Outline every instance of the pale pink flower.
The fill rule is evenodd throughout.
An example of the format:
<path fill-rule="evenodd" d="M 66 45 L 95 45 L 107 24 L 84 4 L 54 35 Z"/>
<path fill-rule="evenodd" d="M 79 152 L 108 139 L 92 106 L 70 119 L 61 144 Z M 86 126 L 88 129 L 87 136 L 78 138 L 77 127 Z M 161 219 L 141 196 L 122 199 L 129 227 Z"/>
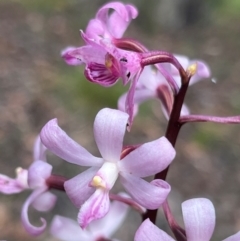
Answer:
<path fill-rule="evenodd" d="M 192 199 L 186 201 L 182 203 L 182 210 L 186 233 L 186 241 L 209 241 L 211 238 L 214 230 L 215 224 L 215 210 L 213 205 L 211 201 L 207 199 L 203 198 L 198 198 Z M 156 226 L 147 218 L 140 226 L 137 231 L 135 235 L 134 241 L 176 241 L 162 230 Z M 224 241 L 240 241 L 240 232 L 239 232 L 223 240 Z"/>
<path fill-rule="evenodd" d="M 56 119 L 49 121 L 44 127 L 41 132 L 41 139 L 44 145 L 51 151 L 68 162 L 83 166 L 93 166 L 75 177 L 65 182 L 64 186 L 67 194 L 72 201 L 77 207 L 81 208 L 78 217 L 78 221 L 81 227 L 85 227 L 93 220 L 101 218 L 106 215 L 109 209 L 109 193 L 119 176 L 120 180 L 124 187 L 133 199 L 135 201 L 144 207 L 150 209 L 156 209 L 162 204 L 170 191 L 170 186 L 164 180 L 153 180 L 150 184 L 141 178 L 153 175 L 165 169 L 171 162 L 175 156 L 175 150 L 167 139 L 163 137 L 151 142 L 143 144 L 121 159 L 121 154 L 123 146 L 123 140 L 129 115 L 121 111 L 106 108 L 99 111 L 95 119 L 94 126 L 94 134 L 96 143 L 103 158 L 99 158 L 92 155 L 85 149 L 70 138 L 58 125 Z"/>
<path fill-rule="evenodd" d="M 40 218 L 43 224 L 41 227 L 36 227 L 32 225 L 29 221 L 28 214 L 28 209 L 31 203 L 36 210 L 44 212 L 48 211 L 55 205 L 56 199 L 55 195 L 47 191 L 49 189 L 45 181 L 51 176 L 52 166 L 46 162 L 46 155 L 45 157 L 46 148 L 42 144 L 39 137 L 35 141 L 34 147 L 33 156 L 34 161 L 28 170 L 20 168 L 16 169 L 17 176 L 16 179 L 13 179 L 1 174 L 0 175 L 0 192 L 6 194 L 13 194 L 21 192 L 25 190 L 34 190 L 24 203 L 21 214 L 22 223 L 26 230 L 28 232 L 33 235 L 39 235 L 44 231 L 46 227 L 46 223 L 45 219 Z"/>

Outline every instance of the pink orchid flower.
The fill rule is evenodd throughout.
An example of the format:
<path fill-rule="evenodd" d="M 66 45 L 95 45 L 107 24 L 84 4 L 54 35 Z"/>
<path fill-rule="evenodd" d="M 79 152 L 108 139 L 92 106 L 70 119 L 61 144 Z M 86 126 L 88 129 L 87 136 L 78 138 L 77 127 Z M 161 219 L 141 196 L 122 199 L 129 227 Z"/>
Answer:
<path fill-rule="evenodd" d="M 138 109 L 138 105 L 148 100 L 157 98 L 161 101 L 162 111 L 168 120 L 171 113 L 173 102 L 173 94 L 171 89 L 168 83 L 165 78 L 157 69 L 153 69 L 150 65 L 144 68 L 144 69 L 140 77 L 136 86 L 134 98 L 133 116 L 136 116 Z M 210 70 L 208 66 L 202 61 L 196 60 L 190 60 L 184 56 L 174 55 L 185 70 L 192 64 L 197 63 L 197 70 L 196 74 L 192 77 L 190 81 L 190 85 L 191 85 L 205 78 L 210 77 Z M 181 85 L 181 79 L 179 73 L 175 67 L 170 64 L 166 63 L 161 65 L 173 76 L 175 81 L 180 88 Z M 118 108 L 123 111 L 127 111 L 125 108 L 125 104 L 128 93 L 124 93 L 119 99 L 118 104 Z M 181 115 L 188 115 L 189 111 L 186 105 L 183 105 Z"/>
<path fill-rule="evenodd" d="M 171 162 L 175 156 L 175 150 L 167 139 L 163 137 L 151 142 L 143 144 L 121 159 L 121 154 L 123 146 L 123 140 L 129 115 L 121 111 L 106 108 L 99 111 L 94 122 L 94 134 L 96 143 L 103 158 L 99 158 L 92 155 L 85 149 L 70 138 L 58 125 L 56 119 L 49 121 L 43 128 L 40 135 L 43 143 L 50 151 L 69 162 L 75 164 L 83 166 L 93 166 L 77 176 L 64 183 L 65 190 L 68 196 L 77 207 L 81 207 L 78 217 L 78 221 L 81 227 L 85 228 L 92 220 L 99 219 L 105 216 L 109 209 L 109 193 L 119 176 L 120 180 L 124 187 L 133 199 L 135 201 L 144 207 L 150 209 L 155 209 L 159 207 L 166 198 L 170 190 L 169 184 L 162 180 L 153 180 L 150 184 L 141 178 L 153 175 L 165 169 Z"/>
<path fill-rule="evenodd" d="M 67 63 L 71 63 L 75 65 L 86 64 L 84 75 L 91 82 L 101 85 L 105 87 L 109 87 L 115 84 L 118 80 L 118 79 L 122 78 L 123 84 L 127 84 L 131 78 L 132 80 L 136 74 L 142 71 L 141 60 L 141 55 L 138 53 L 128 51 L 116 48 L 116 47 L 107 41 L 101 41 L 98 43 L 90 38 L 83 32 L 81 32 L 82 37 L 87 44 L 79 48 L 69 47 L 61 53 L 63 57 Z"/>
<path fill-rule="evenodd" d="M 16 169 L 17 176 L 15 180 L 4 175 L 0 175 L 0 192 L 6 194 L 13 194 L 21 192 L 25 190 L 33 190 L 32 194 L 28 197 L 23 206 L 21 214 L 22 223 L 25 228 L 27 232 L 34 236 L 39 235 L 45 230 L 46 226 L 46 221 L 41 218 L 43 225 L 40 227 L 36 227 L 32 225 L 29 221 L 28 214 L 28 209 L 31 203 L 36 210 L 44 212 L 48 211 L 55 205 L 56 199 L 55 195 L 47 191 L 48 187 L 46 183 L 47 178 L 51 176 L 52 166 L 46 162 L 46 155 L 45 157 L 46 148 L 42 144 L 39 137 L 35 141 L 34 147 L 34 151 L 33 156 L 34 156 L 34 160 L 32 164 L 28 170 L 20 168 Z"/>
<path fill-rule="evenodd" d="M 80 228 L 78 223 L 68 218 L 59 216 L 55 216 L 52 222 L 50 230 L 51 234 L 55 237 L 61 240 L 66 241 L 80 241 L 78 240 L 91 241 L 110 240 L 111 237 L 121 225 L 124 221 L 126 217 L 129 210 L 129 206 L 121 202 L 117 201 L 113 201 L 110 205 L 109 211 L 106 216 L 99 220 L 92 221 L 84 231 Z M 128 196 L 121 192 L 119 195 L 124 196 Z"/>
<path fill-rule="evenodd" d="M 112 2 L 106 4 L 98 10 L 95 18 L 90 21 L 87 27 L 85 32 L 86 34 L 86 38 L 93 40 L 95 43 L 99 43 L 103 40 L 107 40 L 110 44 L 113 39 L 122 37 L 124 33 L 131 21 L 133 19 L 137 17 L 138 13 L 137 9 L 134 6 L 127 4 L 126 5 L 120 2 Z M 67 64 L 72 65 L 80 65 L 81 61 L 70 55 L 69 52 L 77 48 L 77 47 L 70 46 L 63 50 L 61 54 Z M 111 8 L 113 11 L 111 14 L 107 14 Z"/>
<path fill-rule="evenodd" d="M 214 230 L 215 224 L 215 210 L 213 205 L 211 201 L 207 199 L 203 198 L 197 198 L 195 199 L 191 199 L 186 201 L 182 203 L 182 208 L 183 218 L 185 226 L 186 232 L 186 241 L 209 241 L 211 238 Z M 136 232 L 134 240 L 137 241 L 176 241 L 166 233 L 153 224 L 148 218 L 140 226 Z M 223 240 L 224 241 L 240 241 L 240 232 L 239 232 Z"/>

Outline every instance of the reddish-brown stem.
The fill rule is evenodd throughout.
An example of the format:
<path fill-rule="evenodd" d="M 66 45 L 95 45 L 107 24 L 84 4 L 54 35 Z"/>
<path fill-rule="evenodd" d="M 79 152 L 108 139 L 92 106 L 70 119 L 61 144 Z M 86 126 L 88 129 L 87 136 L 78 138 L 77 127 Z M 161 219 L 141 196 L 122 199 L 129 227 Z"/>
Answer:
<path fill-rule="evenodd" d="M 178 94 L 175 96 L 172 110 L 168 124 L 167 130 L 165 136 L 174 147 L 180 130 L 182 125 L 179 121 L 181 110 L 186 93 L 188 88 L 189 82 L 189 76 L 187 80 L 181 82 L 183 83 L 180 89 Z M 158 209 L 154 210 L 147 210 L 146 214 L 144 216 L 143 214 L 143 219 L 147 219 L 148 218 L 154 223 L 156 222 L 156 218 Z M 173 231 L 175 236 L 179 241 L 184 239 L 178 238 L 184 235 L 178 230 L 182 230 L 182 228 L 176 223 L 178 222 L 174 222 L 174 226 L 175 228 Z M 166 180 L 167 174 L 168 174 L 169 166 L 166 169 L 161 172 L 156 174 L 154 178 L 155 179 L 161 179 Z M 171 224 L 169 223 L 169 224 L 171 228 Z M 170 210 L 169 206 L 168 209 Z"/>
<path fill-rule="evenodd" d="M 161 51 L 157 51 L 147 52 L 148 50 L 140 43 L 130 39 L 118 39 L 114 42 L 116 46 L 123 49 L 130 50 L 143 53 L 144 58 L 142 60 L 141 65 L 143 66 L 167 62 L 173 64 L 178 70 L 181 77 L 182 83 L 180 90 L 177 93 L 177 86 L 174 86 L 175 82 L 170 79 L 168 81 L 173 91 L 174 95 L 174 100 L 172 109 L 165 136 L 174 147 L 180 130 L 183 124 L 179 121 L 180 119 L 180 115 L 183 103 L 188 87 L 191 76 L 183 68 L 178 61 L 172 54 L 165 52 Z M 185 241 L 186 239 L 185 232 L 177 223 L 173 218 L 173 216 L 166 200 L 165 209 L 167 212 L 164 211 L 169 224 L 174 234 L 178 241 Z M 157 210 L 148 210 L 143 216 L 143 220 L 149 218 L 154 224 L 156 220 Z M 156 174 L 154 179 L 161 179 L 166 180 L 167 174 L 169 169 L 169 165 L 166 169 L 161 172 Z M 168 75 L 164 76 L 168 78 Z"/>
<path fill-rule="evenodd" d="M 127 38 L 123 38 L 119 39 L 114 39 L 113 42 L 116 47 L 126 50 L 138 52 L 140 53 L 149 51 L 147 49 L 147 48 L 137 41 L 133 39 Z"/>
<path fill-rule="evenodd" d="M 55 189 L 63 191 L 65 191 L 64 184 L 64 182 L 68 180 L 68 179 L 62 176 L 56 175 L 51 175 L 46 181 L 46 183 L 50 190 L 51 189 Z"/>
<path fill-rule="evenodd" d="M 145 66 L 151 64 L 151 65 L 155 64 L 164 63 L 170 63 L 176 67 L 182 79 L 186 79 L 187 78 L 187 74 L 179 62 L 175 57 L 174 55 L 164 51 L 151 51 L 143 54 L 143 58 L 141 61 L 142 66 Z"/>

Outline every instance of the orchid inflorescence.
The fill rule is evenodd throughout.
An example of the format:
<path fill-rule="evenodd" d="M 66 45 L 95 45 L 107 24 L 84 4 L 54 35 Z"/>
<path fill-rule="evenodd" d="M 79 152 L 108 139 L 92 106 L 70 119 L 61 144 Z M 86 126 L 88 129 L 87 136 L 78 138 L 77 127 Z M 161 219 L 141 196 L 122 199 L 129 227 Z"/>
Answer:
<path fill-rule="evenodd" d="M 27 232 L 34 236 L 38 236 L 44 232 L 47 226 L 46 220 L 41 218 L 42 225 L 38 228 L 30 223 L 28 215 L 28 209 L 30 205 L 39 211 L 48 211 L 55 205 L 57 198 L 50 190 L 55 189 L 64 191 L 71 201 L 79 210 L 75 220 L 57 215 L 53 219 L 50 229 L 51 234 L 61 240 L 70 241 L 84 240 L 89 241 L 112 240 L 111 236 L 122 224 L 130 207 L 134 208 L 142 217 L 143 222 L 136 231 L 134 241 L 210 241 L 215 225 L 215 210 L 211 201 L 204 198 L 193 198 L 182 203 L 182 208 L 184 227 L 180 226 L 174 218 L 167 200 L 171 188 L 166 179 L 170 165 L 176 154 L 174 147 L 180 130 L 183 125 L 190 122 L 213 122 L 225 124 L 234 123 L 240 123 L 240 116 L 221 117 L 215 116 L 193 115 L 184 103 L 184 99 L 189 86 L 199 81 L 210 77 L 211 73 L 207 64 L 200 60 L 191 60 L 184 56 L 176 55 L 163 51 L 150 51 L 141 43 L 135 39 L 123 38 L 124 33 L 131 21 L 137 17 L 138 13 L 137 9 L 132 5 L 119 2 L 110 2 L 99 9 L 95 17 L 90 20 L 85 31 L 81 31 L 81 36 L 86 45 L 79 47 L 68 47 L 61 52 L 63 58 L 67 64 L 76 66 L 85 64 L 84 76 L 91 82 L 106 87 L 112 87 L 120 78 L 124 86 L 130 83 L 128 92 L 119 97 L 118 109 L 104 108 L 97 113 L 93 127 L 94 137 L 101 157 L 95 157 L 72 139 L 59 127 L 57 119 L 50 120 L 42 129 L 34 144 L 33 163 L 27 170 L 16 168 L 16 179 L 0 174 L 0 192 L 6 194 L 18 193 L 28 189 L 33 190 L 23 205 L 21 217 L 23 225 Z M 123 141 L 126 130 L 130 132 L 140 104 L 151 98 L 159 100 L 164 115 L 168 123 L 165 135 L 147 143 L 124 146 Z M 46 151 L 51 152 L 69 163 L 89 167 L 85 171 L 70 179 L 52 173 L 52 167 L 47 161 Z M 175 237 L 173 238 L 155 225 L 158 208 L 162 208 L 169 225 Z M 112 189 L 118 177 L 126 192 L 116 194 L 112 193 Z M 225 239 L 225 241 L 240 241 L 240 231 L 234 235 Z M 150 176 L 154 176 L 153 180 L 149 182 L 143 179 Z"/>

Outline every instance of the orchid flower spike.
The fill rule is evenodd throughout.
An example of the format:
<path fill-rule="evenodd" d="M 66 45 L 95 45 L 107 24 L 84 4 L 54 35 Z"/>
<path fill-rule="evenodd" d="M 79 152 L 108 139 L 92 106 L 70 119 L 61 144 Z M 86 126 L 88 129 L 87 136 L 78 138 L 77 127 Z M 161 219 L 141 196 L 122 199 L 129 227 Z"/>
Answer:
<path fill-rule="evenodd" d="M 210 241 L 214 230 L 215 224 L 215 210 L 213 205 L 211 201 L 207 199 L 203 198 L 198 198 L 192 199 L 186 201 L 182 203 L 182 208 L 183 218 L 185 226 L 186 232 L 186 241 Z M 137 241 L 173 241 L 175 240 L 162 230 L 156 226 L 148 219 L 141 224 L 136 233 L 134 240 Z M 240 241 L 240 232 L 239 232 L 223 240 L 224 241 Z"/>
<path fill-rule="evenodd" d="M 167 139 L 163 137 L 151 142 L 143 144 L 121 159 L 121 154 L 123 146 L 123 140 L 129 115 L 118 110 L 103 108 L 97 115 L 94 122 L 94 134 L 96 143 L 101 154 L 102 158 L 95 157 L 69 137 L 58 125 L 56 119 L 49 121 L 43 128 L 40 135 L 43 143 L 50 151 L 65 160 L 71 163 L 83 166 L 93 166 L 77 176 L 65 182 L 64 186 L 67 194 L 72 201 L 77 207 L 81 207 L 78 217 L 78 222 L 83 229 L 92 221 L 104 217 L 108 212 L 110 203 L 109 198 L 109 193 L 119 176 L 121 182 L 126 190 L 135 201 L 144 207 L 150 209 L 157 209 L 164 201 L 170 191 L 170 185 L 162 180 L 154 180 L 150 183 L 141 178 L 156 174 L 165 169 L 175 157 L 175 150 Z"/>
<path fill-rule="evenodd" d="M 121 202 L 117 201 L 113 201 L 110 205 L 109 211 L 105 217 L 99 220 L 94 221 L 83 231 L 79 226 L 79 224 L 71 219 L 59 216 L 55 216 L 52 222 L 50 230 L 51 234 L 55 237 L 61 240 L 66 241 L 77 241 L 81 240 L 88 241 L 96 241 L 108 239 L 108 241 L 111 237 L 121 225 L 124 221 L 126 217 L 129 210 L 129 206 Z M 117 194 L 124 197 L 129 197 L 124 193 Z"/>
<path fill-rule="evenodd" d="M 138 106 L 142 103 L 150 99 L 156 99 L 160 100 L 163 113 L 166 118 L 169 119 L 171 112 L 173 104 L 174 98 L 172 91 L 165 77 L 161 74 L 159 70 L 155 69 L 151 66 L 144 67 L 144 69 L 140 77 L 136 86 L 133 102 L 132 101 L 133 106 L 131 107 L 133 112 L 132 117 L 136 116 L 138 112 Z M 197 60 L 189 60 L 186 56 L 175 55 L 176 58 L 183 67 L 185 69 L 197 62 L 196 72 L 193 76 L 190 81 L 190 85 L 195 83 L 206 78 L 210 77 L 210 70 L 208 66 L 203 61 Z M 175 81 L 180 88 L 181 86 L 181 78 L 176 68 L 172 65 L 168 63 L 164 63 L 163 67 L 168 71 Z M 118 109 L 127 112 L 126 107 L 126 100 L 129 93 L 125 93 L 119 98 L 118 103 Z M 181 112 L 181 116 L 188 115 L 189 111 L 186 105 L 183 105 Z"/>

